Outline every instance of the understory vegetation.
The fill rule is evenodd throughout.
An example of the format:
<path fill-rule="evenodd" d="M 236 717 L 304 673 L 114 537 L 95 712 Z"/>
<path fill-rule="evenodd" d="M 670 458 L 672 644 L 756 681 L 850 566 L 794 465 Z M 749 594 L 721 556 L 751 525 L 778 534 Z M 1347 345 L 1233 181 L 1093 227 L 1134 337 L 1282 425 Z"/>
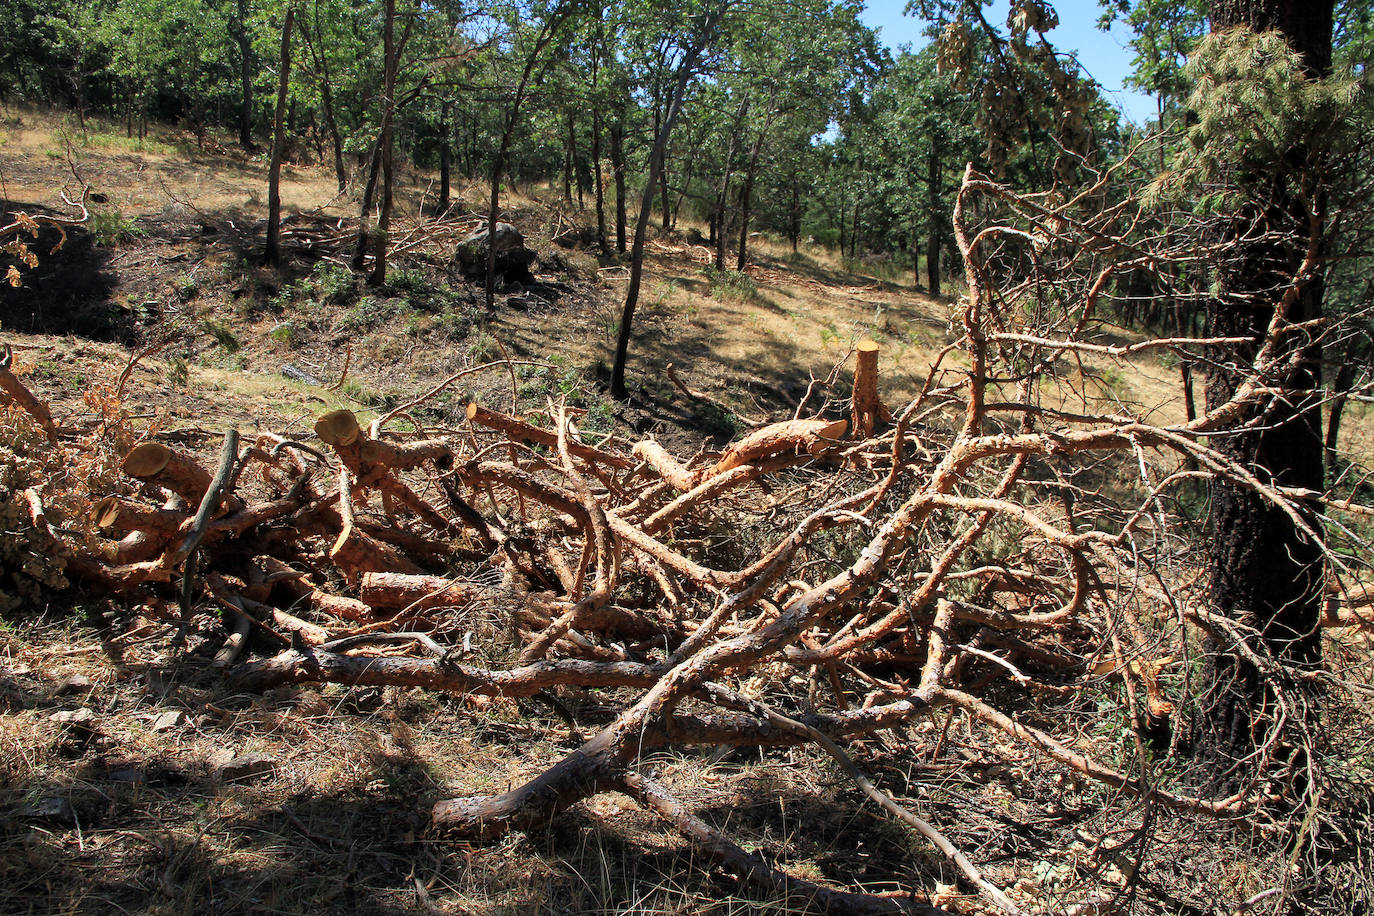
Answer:
<path fill-rule="evenodd" d="M 1158 101 L 1150 124 L 1127 123 L 1053 37 L 1060 13 L 1039 0 L 1014 0 L 1003 23 L 976 1 L 920 0 L 907 9 L 929 41 L 892 52 L 848 2 L 411 4 L 405 0 L 17 0 L 0 11 L 0 729 L 0 912 L 1267 914 L 1368 912 L 1374 902 L 1374 428 L 1371 369 L 1374 15 L 1356 2 L 1111 3 L 1100 12 L 1131 35 L 1135 86 Z"/>

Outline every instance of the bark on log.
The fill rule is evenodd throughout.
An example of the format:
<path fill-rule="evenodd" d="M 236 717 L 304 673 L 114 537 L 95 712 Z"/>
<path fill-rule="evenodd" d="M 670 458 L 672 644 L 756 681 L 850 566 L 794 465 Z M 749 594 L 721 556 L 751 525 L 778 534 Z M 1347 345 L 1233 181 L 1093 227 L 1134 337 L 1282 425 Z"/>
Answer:
<path fill-rule="evenodd" d="M 406 609 L 421 610 L 459 605 L 474 601 L 492 600 L 497 594 L 494 590 L 468 581 L 425 575 L 417 575 L 383 570 L 362 573 L 359 594 L 363 603 L 375 609 L 392 610 Z"/>
<path fill-rule="evenodd" d="M 361 433 L 361 429 L 352 410 L 340 409 L 325 414 L 318 418 L 314 426 L 317 437 L 329 445 L 336 447 L 350 445 L 356 441 Z"/>
<path fill-rule="evenodd" d="M 393 474 L 411 469 L 426 461 L 435 461 L 451 458 L 454 452 L 452 444 L 444 440 L 434 439 L 400 444 L 387 442 L 369 437 L 361 428 L 352 410 L 342 409 L 325 414 L 317 419 L 315 426 L 317 437 L 332 446 L 360 488 L 403 487 Z"/>
<path fill-rule="evenodd" d="M 557 659 L 505 670 L 490 670 L 454 663 L 446 659 L 366 656 L 317 651 L 303 653 L 291 649 L 272 658 L 243 664 L 231 676 L 236 689 L 259 691 L 286 684 L 326 682 L 366 686 L 413 686 L 461 694 L 473 693 L 490 696 L 524 697 L 551 687 L 563 685 L 587 687 L 646 687 L 662 676 L 662 669 L 634 662 L 594 662 L 577 659 Z"/>
<path fill-rule="evenodd" d="M 90 518 L 97 528 L 114 533 L 144 532 L 161 534 L 168 538 L 173 536 L 190 517 L 184 512 L 166 508 L 147 507 L 116 496 L 108 496 L 95 504 L 90 511 Z"/>
<path fill-rule="evenodd" d="M 499 412 L 486 409 L 472 401 L 467 408 L 467 417 L 473 423 L 499 431 L 518 441 L 543 445 L 551 449 L 557 449 L 557 433 L 545 430 Z M 569 452 L 587 461 L 625 470 L 633 469 L 634 464 L 629 459 L 575 442 L 569 442 Z"/>
<path fill-rule="evenodd" d="M 375 539 L 350 522 L 346 524 L 331 548 L 329 554 L 331 560 L 352 582 L 365 572 L 396 571 L 418 575 L 423 572 L 418 566 L 392 547 Z"/>
<path fill-rule="evenodd" d="M 37 421 L 51 441 L 56 442 L 58 437 L 56 426 L 48 406 L 33 395 L 29 390 L 11 371 L 13 351 L 7 343 L 0 352 L 0 389 L 17 405 Z"/>
<path fill-rule="evenodd" d="M 633 449 L 633 454 L 650 464 L 660 476 L 676 489 L 683 492 L 690 491 L 700 483 L 702 474 L 706 469 L 690 470 L 683 465 L 656 441 L 647 439 L 636 444 Z"/>
<path fill-rule="evenodd" d="M 192 458 L 161 443 L 149 441 L 138 445 L 127 454 L 122 465 L 124 472 L 132 478 L 156 483 L 187 500 L 190 504 L 199 506 L 211 483 L 211 475 Z"/>
<path fill-rule="evenodd" d="M 833 421 L 808 419 L 786 421 L 769 425 L 751 433 L 729 447 L 706 477 L 714 476 L 746 464 L 753 464 L 769 458 L 787 454 L 801 454 L 818 455 L 829 449 L 840 445 L 848 424 L 845 420 Z"/>
<path fill-rule="evenodd" d="M 869 339 L 859 342 L 856 351 L 856 363 L 851 400 L 851 412 L 850 431 L 851 438 L 862 440 L 871 436 L 878 424 L 890 421 L 891 416 L 881 403 L 877 389 L 879 344 Z"/>

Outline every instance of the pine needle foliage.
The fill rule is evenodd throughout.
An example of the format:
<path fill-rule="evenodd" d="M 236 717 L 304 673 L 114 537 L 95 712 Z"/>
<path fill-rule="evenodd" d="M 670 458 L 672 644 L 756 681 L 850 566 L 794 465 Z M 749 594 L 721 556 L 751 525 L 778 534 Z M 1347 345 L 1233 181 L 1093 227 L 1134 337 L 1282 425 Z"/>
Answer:
<path fill-rule="evenodd" d="M 1287 173 L 1296 179 L 1320 162 L 1331 162 L 1349 148 L 1363 122 L 1358 110 L 1369 101 L 1366 85 L 1347 71 L 1316 80 L 1279 33 L 1240 28 L 1204 37 L 1184 70 L 1190 86 L 1187 104 L 1189 115 L 1184 142 L 1176 152 L 1171 168 L 1160 174 L 1150 192 L 1153 199 L 1192 198 L 1201 214 L 1235 209 L 1247 194 L 1246 182 L 1257 179 L 1271 182 Z"/>

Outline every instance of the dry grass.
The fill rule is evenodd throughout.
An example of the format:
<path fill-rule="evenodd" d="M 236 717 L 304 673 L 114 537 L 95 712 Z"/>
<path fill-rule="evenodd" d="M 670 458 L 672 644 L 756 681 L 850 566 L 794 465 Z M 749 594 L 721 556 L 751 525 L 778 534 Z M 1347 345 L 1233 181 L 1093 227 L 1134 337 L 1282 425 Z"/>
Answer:
<path fill-rule="evenodd" d="M 166 608 L 92 603 L 27 611 L 0 629 L 0 913 L 482 913 L 731 914 L 785 912 L 778 904 L 745 896 L 627 800 L 605 795 L 561 818 L 552 832 L 476 849 L 427 836 L 423 814 L 436 798 L 498 790 L 546 767 L 575 745 L 561 722 L 540 705 L 335 687 L 247 696 L 231 693 L 205 663 L 223 629 L 215 616 L 199 615 L 189 654 L 174 652 Z M 919 387 L 931 356 L 951 338 L 951 300 L 932 300 L 902 282 L 848 273 L 833 252 L 756 240 L 750 273 L 758 296 L 713 295 L 704 251 L 673 235 L 654 241 L 631 355 L 638 405 L 628 410 L 607 404 L 592 383 L 612 351 L 622 289 L 619 266 L 585 250 L 561 251 L 578 286 L 552 307 L 485 315 L 468 335 L 435 345 L 434 331 L 385 322 L 358 334 L 342 331 L 357 300 L 270 306 L 282 289 L 310 274 L 311 264 L 264 272 L 222 242 L 152 237 L 130 241 L 104 262 L 115 275 L 110 297 L 122 314 L 147 310 L 140 335 L 173 334 L 177 343 L 136 367 L 124 402 L 135 430 L 177 430 L 191 447 L 211 454 L 224 427 L 300 431 L 326 409 L 410 396 L 501 342 L 512 355 L 547 360 L 554 369 L 516 380 L 522 404 L 534 407 L 564 384 L 619 424 L 700 440 L 707 420 L 666 383 L 661 369 L 674 362 L 691 386 L 750 412 L 790 413 L 811 375 L 823 377 L 865 336 L 884 343 L 883 395 L 894 407 Z M 1270 840 L 1245 826 L 1165 818 L 1070 780 L 960 718 L 870 740 L 863 750 L 879 782 L 935 821 L 1003 883 L 1044 912 L 1127 885 L 1123 861 L 1148 860 L 1155 876 L 1126 907 L 1148 912 L 1207 912 L 1217 901 L 1263 890 L 1283 877 Z M 862 808 L 857 792 L 823 759 L 781 751 L 716 757 L 663 754 L 642 762 L 712 823 L 806 878 L 857 876 L 872 890 L 946 891 L 953 878 L 929 849 Z M 200 153 L 192 138 L 159 129 L 143 148 L 130 147 L 116 128 L 72 147 L 78 171 L 128 217 L 154 217 L 180 201 L 201 210 L 261 216 L 265 166 L 230 149 Z M 89 424 L 101 415 L 79 392 L 116 379 L 131 352 L 122 345 L 46 335 L 19 338 L 25 378 L 66 425 Z M 6 126 L 0 170 L 9 199 L 50 204 L 72 180 L 59 116 L 21 111 L 22 124 Z M 1063 370 L 1093 377 L 1100 401 L 1088 406 L 1176 419 L 1183 412 L 1176 371 L 1162 364 L 1091 359 Z M 335 184 L 327 169 L 287 168 L 284 195 L 289 210 L 330 206 Z M 275 757 L 275 773 L 233 786 L 215 783 L 208 760 L 223 749 Z M 517 196 L 508 203 L 541 252 L 565 217 L 534 198 Z M 278 370 L 289 359 L 329 383 L 338 379 L 350 344 L 354 386 L 342 391 L 283 379 Z M 1367 406 L 1351 405 L 1347 440 L 1355 455 L 1374 452 Z M 508 404 L 509 381 L 498 372 L 457 391 Z M 1090 720 L 1083 707 L 1047 701 L 1027 714 Z M 415 210 L 431 176 L 407 174 L 400 206 Z M 565 697 L 590 728 L 605 716 L 591 697 Z M 1121 735 L 1084 733 L 1083 742 L 1110 761 Z M 90 726 L 53 722 L 53 714 L 90 708 Z M 232 352 L 207 329 L 207 319 L 223 325 L 240 343 Z M 481 210 L 483 190 L 475 184 L 458 190 L 470 211 Z M 978 912 L 975 899 L 944 897 L 957 912 Z M 169 711 L 185 715 L 163 731 L 152 726 Z M 91 681 L 71 692 L 59 688 L 73 674 Z M 353 202 L 335 202 L 327 213 L 352 216 Z M 1141 845 L 1133 832 L 1148 818 L 1151 838 Z M 285 340 L 282 323 L 299 324 L 299 335 Z"/>

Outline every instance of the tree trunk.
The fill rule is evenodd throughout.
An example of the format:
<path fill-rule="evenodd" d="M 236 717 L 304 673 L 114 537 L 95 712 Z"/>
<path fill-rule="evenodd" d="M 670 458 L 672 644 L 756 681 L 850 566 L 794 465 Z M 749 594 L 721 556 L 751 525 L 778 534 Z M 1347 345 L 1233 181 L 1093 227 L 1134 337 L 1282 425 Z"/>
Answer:
<path fill-rule="evenodd" d="M 1214 610 L 1258 634 L 1251 647 L 1287 664 L 1310 668 L 1321 662 L 1320 621 L 1324 580 L 1322 546 L 1303 534 L 1294 521 L 1248 486 L 1223 477 L 1214 481 L 1206 551 Z M 1306 166 L 1307 150 L 1298 146 L 1275 162 L 1272 174 L 1240 176 L 1240 183 L 1254 189 L 1225 231 L 1237 250 L 1219 269 L 1219 296 L 1208 304 L 1208 335 L 1249 338 L 1247 345 L 1209 348 L 1206 393 L 1209 410 L 1228 400 L 1248 376 L 1247 371 L 1274 315 L 1274 291 L 1291 283 L 1322 224 L 1319 179 Z M 1310 335 L 1291 341 L 1289 352 L 1302 352 L 1303 359 L 1281 383 L 1287 394 L 1248 410 L 1227 433 L 1210 437 L 1216 449 L 1268 482 L 1322 491 L 1324 481 L 1319 385 L 1320 346 Z M 1251 662 L 1225 644 L 1210 645 L 1200 720 L 1196 728 L 1194 750 L 1209 766 L 1210 781 L 1219 792 L 1232 791 L 1246 779 L 1242 764 L 1270 734 L 1272 685 Z M 1330 67 L 1333 0 L 1214 0 L 1209 11 L 1214 32 L 1239 26 L 1280 31 L 1314 74 L 1324 74 Z M 1320 264 L 1313 277 L 1299 292 L 1287 317 L 1290 324 L 1318 319 L 1322 313 L 1323 285 Z M 1318 533 L 1322 522 L 1314 511 L 1303 511 L 1303 520 Z M 1302 184 L 1304 194 L 1294 195 L 1285 177 Z M 1317 202 L 1315 220 L 1299 196 Z"/>
<path fill-rule="evenodd" d="M 571 206 L 574 160 L 573 143 L 573 125 L 571 112 L 566 112 L 567 131 L 564 137 L 562 180 L 562 201 L 565 206 Z"/>
<path fill-rule="evenodd" d="M 251 152 L 255 149 L 252 139 L 252 123 L 253 107 L 252 86 L 253 68 L 251 39 L 248 33 L 249 0 L 237 0 L 237 16 L 231 23 L 231 33 L 240 51 L 240 74 L 241 102 L 239 116 L 239 142 L 243 149 Z"/>
<path fill-rule="evenodd" d="M 359 227 L 355 247 L 355 252 L 351 262 L 352 269 L 360 272 L 364 266 L 370 238 L 368 223 L 375 198 L 375 193 L 380 170 L 382 154 L 382 144 L 380 134 L 374 145 L 370 160 L 368 178 L 365 185 L 360 210 Z"/>
<path fill-rule="evenodd" d="M 277 265 L 280 261 L 280 181 L 281 161 L 285 143 L 284 124 L 290 73 L 290 45 L 291 31 L 294 18 L 294 6 L 288 6 L 282 29 L 279 64 L 279 86 L 274 121 L 273 140 L 269 168 L 268 211 L 267 236 L 265 258 L 268 264 Z"/>
<path fill-rule="evenodd" d="M 573 112 L 570 108 L 567 113 L 570 156 L 570 161 L 573 179 L 577 195 L 577 206 L 579 211 L 585 210 L 585 191 L 587 182 L 585 180 L 585 162 L 579 154 L 576 133 L 576 120 Z"/>
<path fill-rule="evenodd" d="M 601 122 L 599 108 L 594 108 L 592 120 L 592 155 L 594 167 L 595 201 L 598 246 L 603 255 L 609 254 L 604 205 L 604 195 L 601 141 Z"/>
<path fill-rule="evenodd" d="M 703 24 L 702 41 L 688 49 L 679 68 L 670 104 L 651 151 L 649 174 L 641 204 L 631 255 L 631 275 L 621 319 L 611 379 L 610 390 L 613 397 L 622 400 L 629 398 L 625 383 L 625 368 L 633 318 L 642 279 L 643 253 L 653 206 L 652 192 L 662 175 L 664 160 L 670 135 L 678 116 L 687 86 L 693 75 L 698 60 L 706 45 L 713 40 L 721 11 L 711 13 Z"/>
<path fill-rule="evenodd" d="M 927 282 L 929 293 L 932 297 L 938 297 L 941 293 L 941 272 L 940 255 L 942 238 L 944 234 L 944 211 L 941 201 L 941 171 L 940 152 L 933 138 L 927 164 L 929 236 L 927 244 L 926 257 Z"/>
<path fill-rule="evenodd" d="M 502 174 L 510 151 L 522 103 L 540 56 L 554 36 L 566 12 L 565 8 L 561 6 L 550 13 L 530 54 L 526 61 L 509 110 L 500 145 L 492 167 L 490 202 L 487 221 L 488 233 L 487 256 L 484 287 L 486 308 L 490 311 L 495 307 L 495 279 L 496 249 L 493 243 L 500 210 L 500 186 Z"/>
<path fill-rule="evenodd" d="M 713 240 L 715 244 L 715 269 L 725 270 L 726 244 L 726 217 L 729 185 L 732 176 L 736 141 L 748 112 L 749 100 L 747 95 L 741 102 L 735 118 L 734 129 L 731 130 L 725 156 L 725 163 L 715 202 L 715 222 L 713 226 Z"/>
<path fill-rule="evenodd" d="M 452 128 L 449 122 L 450 101 L 443 101 L 441 108 L 441 123 L 440 127 L 442 135 L 440 143 L 440 190 L 437 209 L 440 216 L 447 212 L 450 206 L 451 188 L 451 140 Z"/>
<path fill-rule="evenodd" d="M 797 255 L 799 247 L 801 220 L 800 183 L 795 174 L 791 183 L 791 205 L 789 211 L 789 235 L 792 253 Z"/>
<path fill-rule="evenodd" d="M 1332 396 L 1330 404 L 1324 445 L 1327 469 L 1334 472 L 1334 464 L 1336 459 L 1339 434 L 1343 412 L 1348 402 L 1350 392 L 1358 375 L 1358 365 L 1354 360 L 1347 358 L 1339 368 L 1332 386 Z"/>
<path fill-rule="evenodd" d="M 765 108 L 766 116 L 752 147 L 740 197 L 740 206 L 741 220 L 736 268 L 740 272 L 744 271 L 747 263 L 747 246 L 751 213 L 752 193 L 763 147 L 774 118 L 774 109 L 773 105 L 776 95 L 776 84 L 770 92 Z"/>
<path fill-rule="evenodd" d="M 375 240 L 375 257 L 373 269 L 368 279 L 369 285 L 378 286 L 386 283 L 388 236 L 393 203 L 393 130 L 395 107 L 395 87 L 397 68 L 397 53 L 394 38 L 395 10 L 395 0 L 385 0 L 383 38 L 384 50 L 383 105 L 383 118 L 380 143 L 381 153 L 382 202 Z"/>
<path fill-rule="evenodd" d="M 617 253 L 624 254 L 627 250 L 627 210 L 624 153 L 623 149 L 624 123 L 622 116 L 612 128 L 610 134 L 611 144 L 610 153 L 616 189 L 616 209 Z"/>
<path fill-rule="evenodd" d="M 343 154 L 343 144 L 336 117 L 332 89 L 332 79 L 328 65 L 328 59 L 320 45 L 321 35 L 318 0 L 316 0 L 314 11 L 314 29 L 313 38 L 309 29 L 302 23 L 300 27 L 301 36 L 310 52 L 320 78 L 321 98 L 325 125 L 330 137 L 338 190 L 341 194 L 346 189 L 348 177 Z"/>

